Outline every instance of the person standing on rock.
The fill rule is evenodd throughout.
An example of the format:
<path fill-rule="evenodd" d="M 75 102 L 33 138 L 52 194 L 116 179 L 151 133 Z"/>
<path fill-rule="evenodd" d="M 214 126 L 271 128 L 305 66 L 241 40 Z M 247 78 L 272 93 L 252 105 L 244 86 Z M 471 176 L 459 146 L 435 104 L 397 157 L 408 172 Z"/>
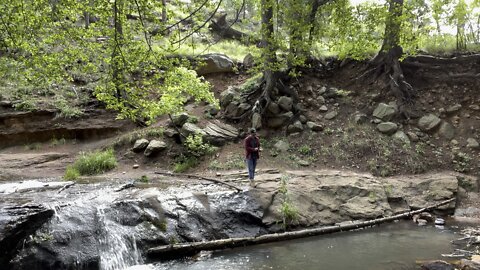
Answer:
<path fill-rule="evenodd" d="M 257 136 L 255 128 L 251 128 L 249 132 L 249 134 L 245 139 L 244 143 L 246 155 L 246 159 L 248 170 L 249 180 L 253 183 L 257 161 L 259 157 L 259 152 L 261 151 L 260 146 L 260 142 L 258 136 Z"/>

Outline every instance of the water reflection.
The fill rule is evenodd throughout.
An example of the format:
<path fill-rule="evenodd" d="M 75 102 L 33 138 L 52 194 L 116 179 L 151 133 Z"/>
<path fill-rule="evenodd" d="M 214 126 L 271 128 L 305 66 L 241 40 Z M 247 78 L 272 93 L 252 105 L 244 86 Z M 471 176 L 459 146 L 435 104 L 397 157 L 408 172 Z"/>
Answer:
<path fill-rule="evenodd" d="M 456 238 L 453 231 L 440 229 L 433 227 L 419 227 L 410 222 L 400 222 L 354 232 L 348 232 L 283 242 L 234 249 L 213 253 L 209 256 L 205 256 L 193 261 L 189 260 L 155 264 L 156 270 L 179 269 L 204 270 L 209 269 L 253 269 L 257 270 L 270 269 L 317 269 L 340 270 L 350 269 L 387 270 L 395 270 L 416 269 L 416 261 L 440 259 L 442 253 L 449 253 L 454 251 L 450 241 Z"/>

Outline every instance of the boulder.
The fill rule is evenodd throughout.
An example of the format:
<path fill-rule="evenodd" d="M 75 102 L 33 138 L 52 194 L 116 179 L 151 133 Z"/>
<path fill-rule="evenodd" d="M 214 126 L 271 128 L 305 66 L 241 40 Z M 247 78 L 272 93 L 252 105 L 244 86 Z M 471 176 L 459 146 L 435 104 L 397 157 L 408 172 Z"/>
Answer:
<path fill-rule="evenodd" d="M 389 135 L 394 133 L 398 130 L 398 126 L 396 123 L 390 122 L 383 122 L 377 125 L 377 129 L 382 133 L 387 134 Z"/>
<path fill-rule="evenodd" d="M 172 116 L 172 124 L 175 126 L 180 127 L 187 122 L 190 117 L 188 113 L 184 112 L 183 113 L 177 114 Z"/>
<path fill-rule="evenodd" d="M 234 101 L 230 103 L 225 110 L 225 115 L 228 117 L 238 117 L 242 115 L 248 110 L 251 108 L 251 105 L 247 103 L 239 103 L 235 101 Z"/>
<path fill-rule="evenodd" d="M 403 144 L 410 145 L 410 140 L 408 136 L 401 130 L 400 130 L 396 132 L 392 137 L 397 140 L 403 143 Z"/>
<path fill-rule="evenodd" d="M 309 121 L 309 122 L 306 123 L 307 126 L 310 130 L 315 131 L 321 131 L 325 128 L 323 126 L 314 122 Z"/>
<path fill-rule="evenodd" d="M 418 142 L 419 141 L 419 137 L 418 136 L 415 132 L 410 131 L 406 133 L 410 140 L 410 141 L 414 142 Z"/>
<path fill-rule="evenodd" d="M 252 116 L 252 127 L 254 127 L 256 129 L 260 129 L 262 126 L 262 118 L 260 114 L 258 113 L 254 113 Z"/>
<path fill-rule="evenodd" d="M 235 65 L 233 61 L 227 56 L 223 54 L 214 53 L 212 54 L 208 54 L 200 56 L 202 63 L 196 70 L 199 75 L 202 75 L 214 73 L 218 73 L 233 72 Z"/>
<path fill-rule="evenodd" d="M 430 132 L 432 131 L 439 126 L 442 120 L 435 115 L 433 114 L 429 114 L 420 118 L 418 122 L 418 125 L 421 130 L 426 132 Z"/>
<path fill-rule="evenodd" d="M 302 124 L 306 124 L 307 120 L 308 121 L 305 115 L 301 115 L 299 116 L 299 120 Z"/>
<path fill-rule="evenodd" d="M 325 114 L 324 118 L 328 120 L 331 120 L 335 118 L 338 114 L 338 112 L 334 110 L 335 111 L 331 111 L 326 114 Z"/>
<path fill-rule="evenodd" d="M 275 149 L 281 152 L 285 152 L 289 150 L 289 144 L 287 142 L 280 140 L 276 142 L 274 146 Z"/>
<path fill-rule="evenodd" d="M 276 116 L 276 115 L 280 114 L 281 111 L 277 103 L 273 102 L 270 102 L 269 106 L 267 108 L 268 112 L 272 115 Z"/>
<path fill-rule="evenodd" d="M 303 126 L 301 122 L 297 120 L 293 124 L 289 125 L 287 129 L 287 133 L 290 134 L 300 132 L 304 131 L 303 130 Z"/>
<path fill-rule="evenodd" d="M 221 92 L 219 100 L 220 102 L 220 106 L 224 108 L 226 108 L 234 99 L 238 94 L 234 89 L 233 87 L 229 86 L 226 91 Z"/>
<path fill-rule="evenodd" d="M 186 136 L 193 134 L 197 134 L 206 135 L 206 133 L 200 128 L 196 125 L 192 123 L 186 123 L 182 126 L 181 130 L 182 134 L 183 134 Z"/>
<path fill-rule="evenodd" d="M 269 118 L 267 125 L 271 128 L 278 128 L 282 126 L 283 126 L 284 123 L 289 120 L 294 116 L 292 112 L 288 112 L 283 114 L 282 114 L 275 117 Z"/>
<path fill-rule="evenodd" d="M 373 113 L 373 116 L 384 121 L 389 121 L 394 117 L 397 112 L 396 108 L 394 106 L 383 103 L 380 103 L 376 108 Z"/>
<path fill-rule="evenodd" d="M 467 141 L 467 147 L 469 148 L 476 149 L 480 149 L 480 146 L 477 140 L 473 138 L 468 138 Z"/>
<path fill-rule="evenodd" d="M 438 261 L 434 261 L 424 262 L 421 266 L 421 270 L 455 270 L 455 267 L 452 265 L 444 261 L 436 260 Z"/>
<path fill-rule="evenodd" d="M 450 140 L 454 138 L 455 134 L 455 129 L 453 125 L 445 121 L 442 121 L 439 128 L 438 133 L 441 136 L 446 139 Z"/>
<path fill-rule="evenodd" d="M 285 96 L 281 96 L 278 100 L 277 102 L 279 107 L 285 111 L 289 112 L 290 111 L 292 110 L 293 103 L 293 99 L 289 97 Z"/>
<path fill-rule="evenodd" d="M 322 105 L 326 104 L 324 103 L 326 102 L 324 97 L 320 95 L 321 96 L 318 96 L 316 100 L 317 100 L 317 104 Z"/>
<path fill-rule="evenodd" d="M 144 139 L 139 139 L 137 140 L 136 140 L 132 149 L 132 151 L 136 152 L 140 152 L 142 151 L 148 146 L 149 142 L 148 140 Z"/>
<path fill-rule="evenodd" d="M 9 261 L 11 260 L 17 250 L 21 249 L 28 237 L 30 236 L 54 215 L 54 210 L 45 207 L 37 204 L 27 204 L 19 206 L 2 204 L 0 211 L 0 264 L 2 268 L 8 266 Z"/>
<path fill-rule="evenodd" d="M 218 145 L 219 146 L 224 144 L 229 141 L 233 141 L 237 139 L 239 135 L 238 130 L 234 127 L 230 125 L 221 122 L 217 120 L 209 122 L 203 130 L 205 134 L 204 137 L 205 141 L 214 145 Z"/>
<path fill-rule="evenodd" d="M 148 157 L 153 155 L 167 148 L 167 144 L 165 142 L 156 140 L 152 140 L 148 145 L 145 150 L 144 153 L 144 155 Z"/>
<path fill-rule="evenodd" d="M 253 67 L 255 63 L 254 62 L 254 58 L 252 54 L 250 53 L 246 54 L 243 60 L 243 66 L 246 68 L 251 68 Z"/>

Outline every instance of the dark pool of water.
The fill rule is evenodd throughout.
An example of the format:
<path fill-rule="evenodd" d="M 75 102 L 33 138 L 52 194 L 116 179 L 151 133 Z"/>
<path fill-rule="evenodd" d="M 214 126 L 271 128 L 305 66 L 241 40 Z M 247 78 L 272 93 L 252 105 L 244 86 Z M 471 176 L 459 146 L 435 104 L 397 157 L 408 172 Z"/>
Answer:
<path fill-rule="evenodd" d="M 153 269 L 157 270 L 178 269 L 204 270 L 211 269 L 295 269 L 302 270 L 313 269 L 346 270 L 354 269 L 359 270 L 393 270 L 418 269 L 416 262 L 425 260 L 442 259 L 441 254 L 454 252 L 451 241 L 460 237 L 450 228 L 441 229 L 430 226 L 424 227 L 419 227 L 414 223 L 405 221 L 383 225 L 357 231 L 345 232 L 328 235 L 247 247 L 215 252 L 193 259 L 133 267 L 132 269 Z"/>

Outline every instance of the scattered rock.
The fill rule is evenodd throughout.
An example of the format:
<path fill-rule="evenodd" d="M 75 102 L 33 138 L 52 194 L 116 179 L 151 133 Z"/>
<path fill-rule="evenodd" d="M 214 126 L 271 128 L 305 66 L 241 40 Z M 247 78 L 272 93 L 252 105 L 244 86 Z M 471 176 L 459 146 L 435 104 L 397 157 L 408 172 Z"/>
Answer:
<path fill-rule="evenodd" d="M 278 128 L 282 126 L 287 121 L 291 119 L 294 115 L 292 112 L 289 112 L 282 114 L 275 117 L 269 118 L 267 125 L 272 128 Z"/>
<path fill-rule="evenodd" d="M 298 163 L 300 166 L 307 167 L 311 165 L 312 164 L 308 161 L 301 159 L 303 160 L 299 160 Z"/>
<path fill-rule="evenodd" d="M 373 116 L 384 121 L 389 121 L 394 117 L 397 112 L 396 107 L 389 105 L 388 105 L 384 103 L 380 103 L 376 108 L 373 113 Z"/>
<path fill-rule="evenodd" d="M 409 138 L 411 142 L 418 142 L 419 140 L 419 139 L 418 135 L 414 132 L 409 131 L 409 132 L 406 133 Z"/>
<path fill-rule="evenodd" d="M 396 123 L 390 122 L 383 122 L 377 125 L 377 129 L 382 133 L 390 135 L 396 132 L 398 128 L 398 126 Z"/>
<path fill-rule="evenodd" d="M 170 138 L 171 138 L 179 134 L 177 130 L 173 129 L 169 129 L 171 128 L 167 129 L 162 133 L 166 136 Z"/>
<path fill-rule="evenodd" d="M 323 126 L 314 122 L 309 121 L 309 122 L 306 123 L 307 126 L 310 130 L 315 131 L 321 131 L 325 128 Z"/>
<path fill-rule="evenodd" d="M 479 111 L 480 110 L 480 106 L 476 104 L 472 104 L 474 105 L 470 105 L 469 108 L 470 109 L 475 111 Z"/>
<path fill-rule="evenodd" d="M 304 124 L 308 121 L 307 120 L 306 116 L 302 115 L 300 115 L 299 120 L 302 124 Z"/>
<path fill-rule="evenodd" d="M 368 119 L 367 120 L 367 115 L 363 113 L 357 112 L 356 114 L 355 112 L 354 118 L 354 122 L 357 124 L 362 124 L 366 123 Z"/>
<path fill-rule="evenodd" d="M 139 165 L 138 164 L 134 164 L 133 167 L 133 169 L 135 169 L 139 168 Z"/>
<path fill-rule="evenodd" d="M 428 132 L 432 131 L 437 127 L 440 125 L 441 121 L 442 120 L 435 115 L 433 114 L 429 114 L 425 116 L 424 116 L 419 119 L 418 125 L 421 130 Z"/>
<path fill-rule="evenodd" d="M 273 115 L 278 115 L 281 111 L 277 103 L 273 102 L 270 102 L 270 103 L 267 109 L 269 113 L 270 112 Z"/>
<path fill-rule="evenodd" d="M 445 121 L 442 121 L 442 122 L 439 129 L 438 134 L 444 138 L 450 140 L 454 138 L 455 134 L 455 129 L 453 125 Z"/>
<path fill-rule="evenodd" d="M 302 132 L 303 130 L 303 126 L 301 122 L 297 120 L 298 121 L 296 121 L 291 125 L 289 125 L 287 129 L 287 133 L 291 134 L 292 133 Z"/>
<path fill-rule="evenodd" d="M 446 110 L 447 113 L 452 114 L 459 111 L 462 107 L 462 105 L 460 104 L 455 104 L 455 105 L 448 107 Z"/>
<path fill-rule="evenodd" d="M 293 99 L 289 97 L 285 96 L 281 96 L 278 100 L 277 102 L 279 107 L 285 111 L 289 112 L 290 111 L 292 110 L 293 103 Z"/>
<path fill-rule="evenodd" d="M 320 112 L 327 112 L 328 110 L 328 109 L 326 105 L 322 105 L 319 109 Z"/>
<path fill-rule="evenodd" d="M 321 86 L 318 91 L 319 95 L 322 95 L 326 93 L 327 91 L 327 90 L 326 86 Z"/>
<path fill-rule="evenodd" d="M 149 142 L 148 140 L 144 139 L 139 139 L 137 140 L 136 140 L 132 149 L 132 151 L 136 152 L 140 152 L 142 151 L 148 146 Z"/>
<path fill-rule="evenodd" d="M 148 145 L 145 150 L 144 153 L 144 155 L 148 157 L 153 155 L 167 148 L 167 144 L 165 142 L 156 140 L 152 140 Z"/>
<path fill-rule="evenodd" d="M 338 112 L 336 111 L 330 111 L 332 112 L 328 112 L 325 116 L 324 118 L 328 120 L 331 120 L 335 118 L 338 114 Z"/>
<path fill-rule="evenodd" d="M 326 102 L 324 97 L 320 95 L 321 96 L 318 96 L 316 100 L 317 100 L 317 104 L 322 105 L 326 104 L 324 103 Z"/>
<path fill-rule="evenodd" d="M 279 151 L 284 152 L 288 151 L 289 147 L 289 144 L 288 143 L 281 140 L 279 140 L 276 144 L 275 142 L 274 148 Z"/>
<path fill-rule="evenodd" d="M 479 149 L 480 147 L 480 146 L 477 140 L 473 138 L 468 138 L 467 141 L 467 147 L 470 148 L 475 149 Z"/>
<path fill-rule="evenodd" d="M 396 132 L 393 136 L 393 138 L 405 144 L 410 145 L 410 142 L 409 137 L 402 131 L 400 130 Z"/>

